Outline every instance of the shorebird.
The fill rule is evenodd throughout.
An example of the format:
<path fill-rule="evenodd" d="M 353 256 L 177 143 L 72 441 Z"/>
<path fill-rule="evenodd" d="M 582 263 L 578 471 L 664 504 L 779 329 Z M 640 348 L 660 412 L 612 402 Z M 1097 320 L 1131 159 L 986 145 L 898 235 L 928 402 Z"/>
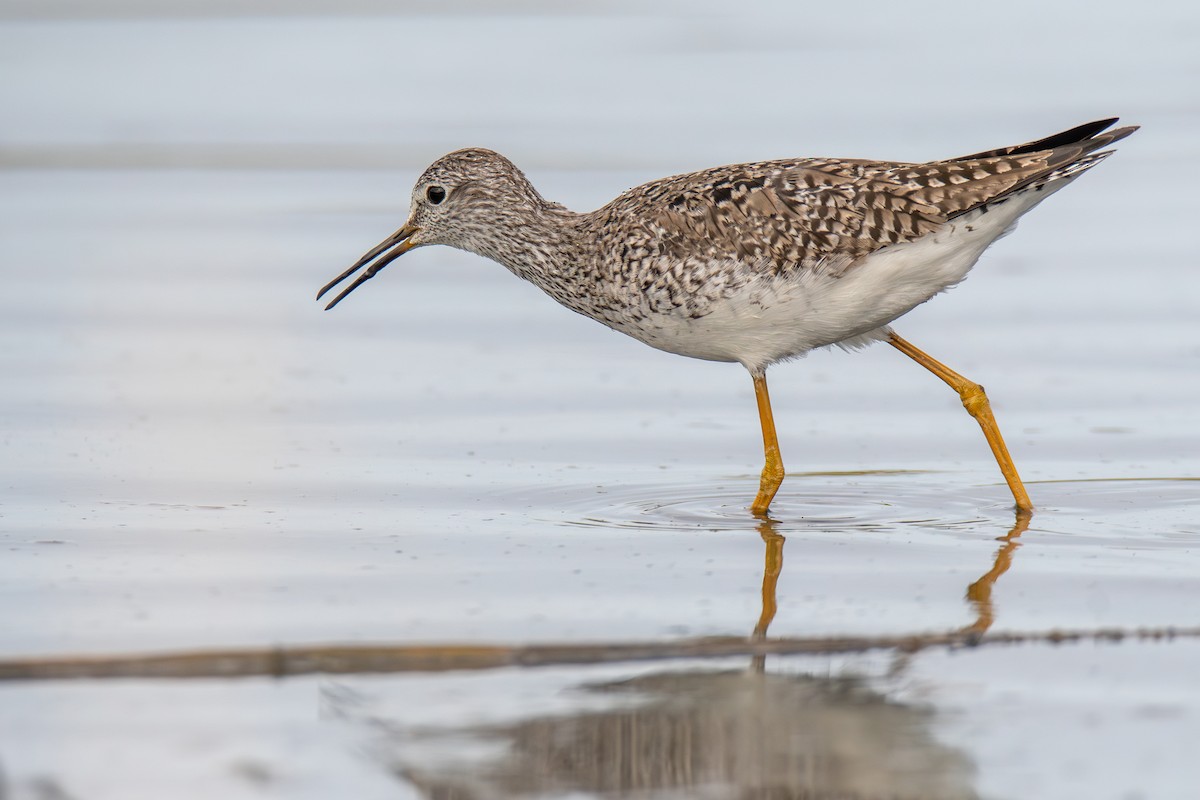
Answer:
<path fill-rule="evenodd" d="M 982 388 L 895 334 L 891 322 L 964 279 L 987 246 L 1012 229 L 1023 214 L 1114 152 L 1101 149 L 1135 132 L 1137 126 L 1110 129 L 1116 118 L 1092 122 L 1034 142 L 924 163 L 810 157 L 730 165 L 659 179 L 631 189 L 597 210 L 579 214 L 542 197 L 523 173 L 504 156 L 483 148 L 461 149 L 439 158 L 416 180 L 407 222 L 321 290 L 317 299 L 365 267 L 364 271 L 326 306 L 328 310 L 402 254 L 424 245 L 445 245 L 490 258 L 532 283 L 566 307 L 658 349 L 698 359 L 742 363 L 752 377 L 762 431 L 765 461 L 750 512 L 764 517 L 785 476 L 765 376 L 769 366 L 833 344 L 850 350 L 884 340 L 951 386 L 981 427 L 1020 514 L 1033 509 Z"/>

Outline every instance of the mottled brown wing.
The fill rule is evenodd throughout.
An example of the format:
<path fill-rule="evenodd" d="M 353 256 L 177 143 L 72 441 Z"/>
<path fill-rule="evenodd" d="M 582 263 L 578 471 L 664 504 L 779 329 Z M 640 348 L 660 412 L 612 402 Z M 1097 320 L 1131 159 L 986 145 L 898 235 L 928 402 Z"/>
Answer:
<path fill-rule="evenodd" d="M 942 220 L 949 220 L 993 202 L 1049 175 L 1069 161 L 1055 156 L 1055 151 L 1027 155 L 1003 156 L 896 166 L 888 170 L 888 176 L 897 191 L 912 199 L 936 208 Z"/>
<path fill-rule="evenodd" d="M 885 246 L 911 241 L 935 231 L 953 217 L 987 203 L 1052 169 L 1045 155 L 999 157 L 969 161 L 920 164 L 813 158 L 802 162 L 753 164 L 721 176 L 709 173 L 683 187 L 661 205 L 655 223 L 664 254 L 676 257 L 732 258 L 746 263 L 748 268 L 782 272 L 819 267 L 837 270 L 847 268 L 859 259 Z"/>
<path fill-rule="evenodd" d="M 887 244 L 911 240 L 932 231 L 945 221 L 938 209 L 905 192 L 885 174 L 889 164 L 827 160 L 808 160 L 797 162 L 770 162 L 707 171 L 684 183 L 676 183 L 669 197 L 663 197 L 653 224 L 664 253 L 677 258 L 717 258 L 739 260 L 751 268 L 782 272 L 797 268 L 814 268 L 834 257 L 842 266 Z"/>
<path fill-rule="evenodd" d="M 666 179 L 635 189 L 620 199 L 633 204 L 625 212 L 644 217 L 646 209 L 658 209 L 647 221 L 648 240 L 639 247 L 677 260 L 726 259 L 741 261 L 749 270 L 844 269 L 875 250 L 929 234 L 956 217 L 997 202 L 1025 188 L 1076 174 L 1105 156 L 1096 150 L 1131 134 L 1136 126 L 1101 132 L 1116 120 L 1103 120 L 1030 143 L 947 160 L 919 164 L 839 159 L 810 159 L 737 165 Z"/>

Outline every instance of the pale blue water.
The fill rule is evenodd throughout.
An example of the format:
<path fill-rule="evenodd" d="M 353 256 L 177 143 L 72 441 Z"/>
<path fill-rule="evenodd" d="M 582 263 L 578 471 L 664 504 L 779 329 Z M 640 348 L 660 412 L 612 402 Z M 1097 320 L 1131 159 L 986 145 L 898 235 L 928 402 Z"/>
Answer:
<path fill-rule="evenodd" d="M 1034 212 L 957 288 L 899 323 L 903 335 L 986 386 L 1039 512 L 994 588 L 995 630 L 1196 625 L 1200 578 L 1199 279 L 1193 253 L 1198 12 L 1190 6 L 1045 8 L 1033 4 L 951 12 L 935 4 L 886 5 L 861 14 L 832 7 L 601 4 L 566 12 L 553 5 L 325 9 L 160 9 L 136 3 L 0 7 L 0 222 L 1 485 L 0 644 L 4 657 L 323 642 L 574 642 L 749 634 L 759 616 L 764 542 L 746 513 L 761 458 L 751 387 L 741 369 L 662 355 L 560 308 L 491 263 L 434 248 L 404 258 L 328 315 L 311 299 L 317 289 L 403 221 L 411 181 L 426 163 L 455 146 L 486 145 L 508 153 L 549 197 L 586 209 L 647 178 L 716 163 L 799 154 L 926 159 L 1027 140 L 1110 114 L 1144 126 L 1111 160 Z M 501 796 L 594 796 L 604 788 L 579 770 L 548 774 L 530 754 L 542 730 L 596 753 L 622 708 L 720 709 L 636 718 L 646 731 L 692 731 L 713 764 L 731 747 L 697 719 L 765 726 L 764 711 L 706 670 L 745 667 L 722 662 L 438 675 L 183 682 L 130 681 L 0 685 L 0 762 L 9 797 L 190 797 L 421 797 L 452 775 Z M 772 740 L 796 743 L 778 757 L 799 759 L 810 736 L 829 742 L 848 773 L 903 787 L 900 763 L 920 763 L 926 796 L 1187 798 L 1200 778 L 1185 746 L 1200 734 L 1195 642 L 926 652 L 898 664 L 885 656 L 768 659 L 762 698 L 814 709 Z M 774 508 L 786 540 L 773 635 L 903 634 L 958 629 L 976 620 L 965 589 L 988 570 L 1013 522 L 1006 491 L 976 427 L 943 385 L 887 348 L 820 354 L 772 370 L 772 392 L 789 477 Z M 793 774 L 731 770 L 718 777 L 741 788 L 817 786 Z M 825 702 L 845 675 L 857 676 L 870 703 Z M 652 773 L 684 774 L 668 747 L 637 762 Z M 642 676 L 631 695 L 580 688 Z M 506 752 L 510 771 L 544 778 L 497 779 Z"/>

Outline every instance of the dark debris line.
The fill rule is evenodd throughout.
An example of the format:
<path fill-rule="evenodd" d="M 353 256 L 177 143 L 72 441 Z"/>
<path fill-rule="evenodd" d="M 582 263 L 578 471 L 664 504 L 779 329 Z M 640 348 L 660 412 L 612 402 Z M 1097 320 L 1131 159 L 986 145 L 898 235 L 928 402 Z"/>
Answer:
<path fill-rule="evenodd" d="M 0 681 L 37 680 L 141 678 L 285 677 L 320 673 L 337 674 L 474 671 L 516 666 L 584 665 L 655 660 L 719 658 L 737 656 L 850 654 L 881 650 L 911 653 L 930 648 L 970 648 L 996 645 L 1146 642 L 1161 642 L 1200 638 L 1200 626 L 1124 629 L 1114 628 L 978 634 L 970 631 L 895 636 L 786 638 L 759 640 L 736 637 L 705 638 L 655 642 L 573 643 L 525 645 L 314 645 L 133 654 L 8 658 L 0 660 Z"/>

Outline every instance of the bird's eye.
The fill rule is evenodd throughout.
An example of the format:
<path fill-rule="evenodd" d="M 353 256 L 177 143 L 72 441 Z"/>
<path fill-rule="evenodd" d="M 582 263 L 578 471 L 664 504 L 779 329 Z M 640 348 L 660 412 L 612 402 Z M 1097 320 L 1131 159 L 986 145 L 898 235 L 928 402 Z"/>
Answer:
<path fill-rule="evenodd" d="M 431 204 L 436 205 L 442 203 L 446 196 L 446 190 L 442 186 L 436 185 L 432 185 L 427 188 L 426 197 Z"/>

